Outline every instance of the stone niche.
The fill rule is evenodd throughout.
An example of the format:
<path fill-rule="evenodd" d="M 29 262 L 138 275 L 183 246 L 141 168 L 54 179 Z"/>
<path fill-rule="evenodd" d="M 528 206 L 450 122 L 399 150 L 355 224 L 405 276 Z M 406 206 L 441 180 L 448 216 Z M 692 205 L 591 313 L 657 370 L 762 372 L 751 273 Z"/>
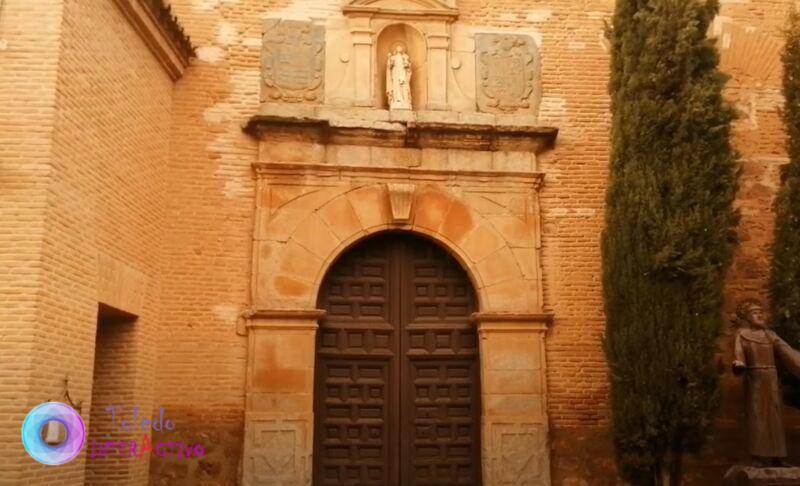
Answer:
<path fill-rule="evenodd" d="M 388 102 L 386 92 L 387 76 L 384 71 L 380 71 L 381 67 L 386 65 L 388 56 L 398 44 L 403 46 L 412 60 L 412 80 L 411 85 L 413 110 L 418 111 L 426 108 L 428 98 L 427 45 L 424 36 L 412 26 L 402 23 L 388 25 L 377 37 L 376 60 L 375 93 L 377 100 L 371 105 L 381 109 L 388 109 Z"/>
<path fill-rule="evenodd" d="M 350 0 L 343 5 L 340 17 L 311 21 L 271 19 L 264 23 L 262 66 L 262 115 L 290 115 L 334 120 L 338 118 L 377 121 L 411 120 L 494 124 L 535 125 L 541 98 L 541 60 L 538 47 L 533 36 L 517 31 L 486 30 L 459 21 L 459 11 L 455 0 Z M 389 112 L 386 94 L 387 57 L 397 44 L 404 47 L 411 61 L 411 87 L 413 112 Z"/>
<path fill-rule="evenodd" d="M 448 110 L 448 57 L 450 45 L 450 24 L 458 18 L 458 11 L 451 3 L 438 0 L 355 0 L 344 6 L 343 10 L 351 36 L 354 63 L 352 67 L 355 84 L 354 105 L 359 106 L 381 108 L 385 107 L 384 94 L 376 91 L 385 85 L 385 66 L 389 49 L 398 43 L 405 45 L 412 61 L 412 95 L 419 98 L 414 104 L 415 110 Z M 376 83 L 374 79 L 382 79 L 384 84 Z"/>

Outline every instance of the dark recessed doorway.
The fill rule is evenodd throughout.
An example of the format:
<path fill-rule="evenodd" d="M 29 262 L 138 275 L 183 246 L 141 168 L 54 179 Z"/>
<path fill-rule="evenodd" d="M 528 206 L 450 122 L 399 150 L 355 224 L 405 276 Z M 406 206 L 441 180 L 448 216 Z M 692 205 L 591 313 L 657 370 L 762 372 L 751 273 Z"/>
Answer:
<path fill-rule="evenodd" d="M 449 253 L 426 238 L 403 233 L 386 233 L 366 239 L 346 252 L 331 268 L 322 284 L 318 305 L 328 313 L 320 323 L 316 344 L 314 482 L 316 486 L 341 485 L 434 486 L 481 485 L 479 360 L 477 334 L 468 317 L 477 310 L 475 291 L 463 268 Z"/>

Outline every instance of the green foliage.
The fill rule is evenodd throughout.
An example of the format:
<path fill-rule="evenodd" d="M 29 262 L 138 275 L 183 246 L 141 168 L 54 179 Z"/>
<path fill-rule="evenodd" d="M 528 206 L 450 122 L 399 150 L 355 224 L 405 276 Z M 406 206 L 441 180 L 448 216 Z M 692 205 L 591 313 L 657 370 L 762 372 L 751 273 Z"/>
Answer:
<path fill-rule="evenodd" d="M 704 442 L 720 399 L 713 357 L 722 323 L 723 281 L 737 243 L 735 231 L 739 216 L 732 206 L 738 186 L 739 166 L 729 140 L 734 111 L 721 97 L 726 78 L 717 68 L 718 54 L 706 32 L 719 7 L 717 0 L 618 0 L 608 35 L 611 47 L 612 147 L 605 230 L 602 237 L 603 281 L 607 328 L 604 344 L 611 386 L 612 430 L 620 476 L 635 485 L 661 484 L 663 471 L 672 472 L 672 485 L 680 477 L 680 458 L 684 452 L 697 452 Z"/>
<path fill-rule="evenodd" d="M 775 204 L 776 222 L 773 249 L 773 259 L 770 285 L 772 297 L 772 306 L 776 332 L 795 348 L 800 347 L 800 14 L 794 10 L 790 13 L 786 35 L 786 42 L 782 57 L 784 69 L 783 82 L 783 90 L 785 98 L 783 117 L 788 136 L 787 147 L 790 162 L 783 173 L 782 182 Z M 796 407 L 800 406 L 800 380 L 788 378 L 785 388 L 790 403 Z"/>

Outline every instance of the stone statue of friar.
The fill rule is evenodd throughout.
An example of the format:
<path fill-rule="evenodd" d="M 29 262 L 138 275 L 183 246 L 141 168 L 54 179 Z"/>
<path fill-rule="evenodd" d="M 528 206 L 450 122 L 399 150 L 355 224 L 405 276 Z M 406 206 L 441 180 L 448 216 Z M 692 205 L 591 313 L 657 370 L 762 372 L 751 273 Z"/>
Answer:
<path fill-rule="evenodd" d="M 412 75 L 410 58 L 406 52 L 403 45 L 398 44 L 395 48 L 394 53 L 390 52 L 387 60 L 386 77 L 387 95 L 390 110 L 412 110 L 412 101 L 410 84 Z"/>
<path fill-rule="evenodd" d="M 762 303 L 755 299 L 747 299 L 738 306 L 737 315 L 742 323 L 735 333 L 735 359 L 733 363 L 733 372 L 738 375 L 744 374 L 744 381 L 749 449 L 754 465 L 759 467 L 788 466 L 784 459 L 787 455 L 786 442 L 781 410 L 780 384 L 775 362 L 779 362 L 792 374 L 800 377 L 800 353 L 780 338 L 775 332 L 768 328 L 764 309 Z"/>

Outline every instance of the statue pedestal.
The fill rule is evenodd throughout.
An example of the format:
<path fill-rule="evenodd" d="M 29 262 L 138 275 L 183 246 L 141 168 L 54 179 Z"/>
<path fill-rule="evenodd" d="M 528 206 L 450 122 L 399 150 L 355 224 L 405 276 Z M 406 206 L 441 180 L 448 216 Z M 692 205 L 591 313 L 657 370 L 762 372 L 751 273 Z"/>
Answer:
<path fill-rule="evenodd" d="M 726 472 L 723 482 L 723 486 L 767 486 L 800 485 L 800 467 L 785 467 L 763 468 L 737 465 L 732 467 Z"/>

